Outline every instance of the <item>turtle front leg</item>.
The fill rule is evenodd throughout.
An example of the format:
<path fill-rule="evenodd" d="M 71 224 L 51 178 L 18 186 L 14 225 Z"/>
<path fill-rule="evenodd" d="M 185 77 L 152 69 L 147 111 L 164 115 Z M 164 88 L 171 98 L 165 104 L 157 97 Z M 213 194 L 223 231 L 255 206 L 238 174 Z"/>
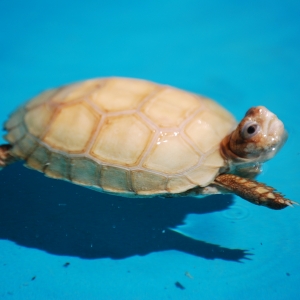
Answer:
<path fill-rule="evenodd" d="M 246 178 L 240 177 L 236 175 L 232 174 L 221 174 L 215 178 L 215 184 L 220 186 L 230 191 L 244 199 L 248 201 L 257 205 L 262 205 L 272 209 L 282 209 L 288 206 L 293 206 L 293 204 L 299 204 L 295 202 L 285 198 L 281 193 L 275 191 L 275 189 L 257 181 Z"/>
<path fill-rule="evenodd" d="M 5 145 L 0 145 L 0 170 L 10 164 L 16 161 L 18 160 L 13 156 L 10 154 L 10 150 L 12 147 L 12 146 L 8 144 L 3 144 Z"/>

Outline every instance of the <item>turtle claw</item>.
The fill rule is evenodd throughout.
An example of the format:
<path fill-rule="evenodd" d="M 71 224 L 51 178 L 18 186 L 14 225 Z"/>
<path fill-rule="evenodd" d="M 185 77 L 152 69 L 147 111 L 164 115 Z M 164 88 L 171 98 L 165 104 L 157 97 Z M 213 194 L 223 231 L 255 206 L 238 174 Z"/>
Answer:
<path fill-rule="evenodd" d="M 284 204 L 293 208 L 294 208 L 294 204 L 295 205 L 299 206 L 300 204 L 297 202 L 287 199 L 285 199 Z"/>
<path fill-rule="evenodd" d="M 293 208 L 294 208 L 294 204 L 293 206 L 294 203 L 289 202 L 291 201 L 286 201 L 285 204 Z"/>

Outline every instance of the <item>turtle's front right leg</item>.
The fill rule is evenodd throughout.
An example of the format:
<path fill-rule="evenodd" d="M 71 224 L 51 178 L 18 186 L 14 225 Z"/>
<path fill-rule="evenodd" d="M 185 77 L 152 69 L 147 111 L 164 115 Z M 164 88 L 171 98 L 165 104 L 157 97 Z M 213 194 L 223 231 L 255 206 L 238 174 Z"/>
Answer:
<path fill-rule="evenodd" d="M 248 178 L 243 178 L 233 174 L 221 174 L 215 178 L 215 184 L 219 185 L 241 197 L 246 200 L 257 205 L 262 205 L 272 209 L 280 209 L 284 208 L 288 206 L 293 206 L 293 204 L 299 204 L 295 202 L 285 198 L 280 192 L 275 191 L 275 189 L 264 184 Z"/>
<path fill-rule="evenodd" d="M 13 156 L 10 154 L 10 150 L 12 147 L 12 146 L 8 144 L 3 144 L 5 145 L 0 145 L 0 170 L 10 164 L 16 161 L 18 160 Z"/>

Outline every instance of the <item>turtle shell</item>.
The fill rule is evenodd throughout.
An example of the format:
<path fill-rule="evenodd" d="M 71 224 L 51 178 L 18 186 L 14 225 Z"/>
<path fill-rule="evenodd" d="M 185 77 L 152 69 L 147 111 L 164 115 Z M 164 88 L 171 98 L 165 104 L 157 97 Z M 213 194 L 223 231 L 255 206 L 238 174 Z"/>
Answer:
<path fill-rule="evenodd" d="M 141 80 L 122 78 L 105 78 L 85 81 L 46 91 L 31 100 L 12 115 L 5 125 L 8 134 L 4 138 L 13 146 L 12 154 L 26 161 L 26 166 L 43 172 L 50 177 L 62 179 L 104 191 L 129 195 L 148 195 L 172 193 L 181 193 L 198 186 L 204 187 L 210 184 L 225 163 L 219 152 L 220 142 L 237 124 L 232 115 L 212 100 L 174 88 Z"/>

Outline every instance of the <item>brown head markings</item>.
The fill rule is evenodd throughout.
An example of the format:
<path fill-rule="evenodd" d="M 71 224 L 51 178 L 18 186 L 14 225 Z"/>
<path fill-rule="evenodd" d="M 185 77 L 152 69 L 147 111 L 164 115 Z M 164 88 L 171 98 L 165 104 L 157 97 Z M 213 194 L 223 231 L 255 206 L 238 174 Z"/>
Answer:
<path fill-rule="evenodd" d="M 257 106 L 259 107 L 254 107 L 248 110 L 245 116 L 234 131 L 223 140 L 221 146 L 221 151 L 224 157 L 230 159 L 233 163 L 252 162 L 263 162 L 273 157 L 285 142 L 287 136 L 282 122 L 271 112 L 263 106 Z"/>

